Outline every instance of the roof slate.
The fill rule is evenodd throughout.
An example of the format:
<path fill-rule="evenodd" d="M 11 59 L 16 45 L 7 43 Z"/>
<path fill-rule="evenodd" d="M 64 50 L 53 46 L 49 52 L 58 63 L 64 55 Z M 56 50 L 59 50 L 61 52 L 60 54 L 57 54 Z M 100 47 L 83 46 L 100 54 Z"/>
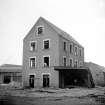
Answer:
<path fill-rule="evenodd" d="M 0 66 L 0 72 L 22 72 L 22 66 L 20 65 L 7 64 L 4 64 Z"/>
<path fill-rule="evenodd" d="M 96 68 L 104 72 L 105 72 L 105 67 L 99 65 L 91 62 L 85 62 L 85 66 L 92 67 Z M 94 70 L 96 70 L 95 68 Z"/>

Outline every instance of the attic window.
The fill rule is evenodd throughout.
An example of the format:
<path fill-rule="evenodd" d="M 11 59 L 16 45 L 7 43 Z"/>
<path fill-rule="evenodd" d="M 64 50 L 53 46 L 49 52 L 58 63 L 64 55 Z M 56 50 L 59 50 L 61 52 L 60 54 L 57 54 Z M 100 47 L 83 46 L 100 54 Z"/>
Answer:
<path fill-rule="evenodd" d="M 43 26 L 38 26 L 37 29 L 38 36 L 39 35 L 43 33 Z"/>

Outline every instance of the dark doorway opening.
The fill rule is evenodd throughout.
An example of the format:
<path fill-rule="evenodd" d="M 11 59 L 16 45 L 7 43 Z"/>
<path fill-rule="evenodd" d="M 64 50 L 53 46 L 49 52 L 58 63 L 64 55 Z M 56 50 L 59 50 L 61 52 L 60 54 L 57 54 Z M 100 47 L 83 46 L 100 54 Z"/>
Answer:
<path fill-rule="evenodd" d="M 77 70 L 72 70 L 69 72 L 64 72 L 64 86 L 66 87 L 70 85 L 73 86 L 86 86 L 86 84 L 87 86 L 86 81 L 88 81 L 87 73 L 85 72 L 80 72 L 79 70 L 75 71 Z"/>
<path fill-rule="evenodd" d="M 49 76 L 50 75 L 46 74 L 44 75 L 43 76 L 43 87 L 49 87 L 49 81 L 50 83 L 49 77 Z"/>
<path fill-rule="evenodd" d="M 6 84 L 10 83 L 11 81 L 11 76 L 4 76 L 4 81 L 2 81 Z"/>
<path fill-rule="evenodd" d="M 35 75 L 30 75 L 29 80 L 29 86 L 32 88 L 34 88 L 34 81 Z"/>
<path fill-rule="evenodd" d="M 64 88 L 67 87 L 65 88 L 78 87 L 94 87 L 93 81 L 91 76 L 89 72 L 88 71 L 88 70 L 75 69 L 71 69 L 69 70 L 65 70 L 59 71 L 59 78 L 60 84 L 59 85 L 62 89 L 62 87 Z"/>

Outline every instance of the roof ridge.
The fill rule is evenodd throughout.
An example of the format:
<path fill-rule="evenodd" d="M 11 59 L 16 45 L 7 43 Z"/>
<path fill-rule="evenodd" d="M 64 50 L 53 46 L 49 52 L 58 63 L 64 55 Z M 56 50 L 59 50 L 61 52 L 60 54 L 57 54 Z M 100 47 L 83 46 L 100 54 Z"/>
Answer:
<path fill-rule="evenodd" d="M 21 67 L 22 65 L 10 64 L 2 64 L 0 67 Z"/>
<path fill-rule="evenodd" d="M 69 40 L 73 40 L 72 41 L 80 46 L 83 46 L 81 45 L 69 34 L 58 27 L 44 18 L 42 17 L 38 18 L 41 19 L 42 19 L 55 30 L 58 34 L 63 36 L 65 38 Z"/>
<path fill-rule="evenodd" d="M 85 62 L 86 64 L 90 64 L 96 66 L 101 69 L 105 69 L 105 67 L 100 65 L 96 63 L 90 62 Z"/>

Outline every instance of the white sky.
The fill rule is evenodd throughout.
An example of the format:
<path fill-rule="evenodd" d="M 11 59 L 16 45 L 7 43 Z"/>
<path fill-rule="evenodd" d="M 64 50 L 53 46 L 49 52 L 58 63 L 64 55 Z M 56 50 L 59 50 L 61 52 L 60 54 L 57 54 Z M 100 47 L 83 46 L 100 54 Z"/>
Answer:
<path fill-rule="evenodd" d="M 22 61 L 23 39 L 35 23 L 37 19 L 41 16 L 45 18 L 57 26 L 73 36 L 78 42 L 84 46 L 85 50 L 85 61 L 89 61 L 105 66 L 105 0 L 0 0 L 0 64 L 8 63 L 17 64 L 22 64 Z"/>

